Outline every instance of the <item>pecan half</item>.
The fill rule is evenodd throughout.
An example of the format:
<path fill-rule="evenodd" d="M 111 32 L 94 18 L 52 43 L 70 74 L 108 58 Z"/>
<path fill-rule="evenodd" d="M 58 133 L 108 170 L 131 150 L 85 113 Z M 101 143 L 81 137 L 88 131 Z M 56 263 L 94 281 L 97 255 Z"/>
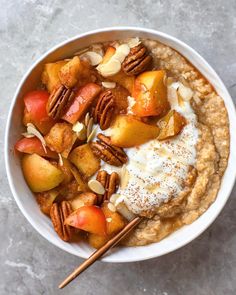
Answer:
<path fill-rule="evenodd" d="M 132 48 L 131 48 L 130 52 L 125 59 L 122 64 L 122 68 L 124 72 L 128 75 L 132 76 L 133 75 L 137 75 L 147 69 L 147 68 L 150 64 L 152 60 L 152 58 L 150 54 L 149 55 L 148 50 L 142 43 L 138 45 Z"/>
<path fill-rule="evenodd" d="M 116 166 L 121 166 L 125 163 L 126 163 L 128 159 L 127 156 L 122 148 L 111 145 L 110 138 L 102 134 L 100 134 L 97 136 L 99 140 L 91 143 L 91 148 L 94 154 L 99 158 L 111 165 Z"/>
<path fill-rule="evenodd" d="M 105 90 L 107 91 L 103 91 L 100 95 L 96 106 L 93 115 L 95 123 L 99 123 L 101 129 L 103 130 L 107 129 L 110 125 L 111 123 L 115 105 L 114 97 L 113 93 L 109 90 Z"/>
<path fill-rule="evenodd" d="M 73 233 L 73 228 L 72 228 L 69 226 L 64 224 L 65 219 L 72 213 L 72 209 L 70 203 L 67 201 L 63 201 L 60 203 L 54 203 L 51 208 L 50 213 L 50 215 L 54 228 L 58 235 L 62 240 L 67 242 L 67 241 L 71 240 Z"/>
<path fill-rule="evenodd" d="M 113 173 L 109 174 L 104 170 L 102 170 L 98 172 L 97 176 L 97 180 L 102 184 L 105 189 L 105 191 L 104 195 L 100 195 L 98 196 L 98 200 L 99 204 L 100 204 L 106 200 L 109 200 L 112 194 L 113 194 L 117 191 L 119 184 L 119 175 L 115 172 L 111 172 Z"/>
<path fill-rule="evenodd" d="M 67 109 L 70 103 L 73 99 L 75 95 L 75 94 L 72 90 L 67 88 L 63 85 L 59 86 L 59 87 L 54 89 L 49 98 L 47 105 L 47 111 L 49 116 L 55 119 L 58 119 L 62 117 Z"/>

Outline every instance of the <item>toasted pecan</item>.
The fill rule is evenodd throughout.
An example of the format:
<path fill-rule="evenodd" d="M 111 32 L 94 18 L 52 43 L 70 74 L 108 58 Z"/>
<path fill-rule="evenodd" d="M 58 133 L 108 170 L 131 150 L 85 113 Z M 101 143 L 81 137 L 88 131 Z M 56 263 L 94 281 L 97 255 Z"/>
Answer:
<path fill-rule="evenodd" d="M 152 60 L 152 56 L 148 53 L 148 49 L 141 43 L 140 44 L 132 48 L 131 48 L 130 52 L 125 59 L 122 64 L 122 68 L 125 73 L 130 76 L 135 75 L 137 75 L 146 70 L 147 68 L 150 64 Z"/>
<path fill-rule="evenodd" d="M 93 115 L 94 113 L 94 119 L 95 123 L 99 123 L 101 129 L 103 130 L 107 129 L 110 125 L 112 120 L 112 116 L 113 116 L 115 104 L 114 100 L 114 96 L 111 90 L 104 90 L 100 95 L 96 106 Z"/>
<path fill-rule="evenodd" d="M 48 101 L 47 106 L 47 111 L 49 116 L 55 119 L 58 119 L 62 117 L 63 116 L 74 97 L 76 95 L 75 94 L 72 90 L 67 88 L 63 85 L 58 86 L 60 87 L 54 89 L 51 94 Z"/>
<path fill-rule="evenodd" d="M 58 235 L 62 240 L 67 242 L 67 241 L 71 240 L 71 239 L 73 235 L 73 228 L 72 228 L 69 226 L 64 224 L 65 219 L 72 213 L 72 209 L 70 203 L 67 201 L 63 201 L 60 203 L 54 203 L 51 208 L 50 213 L 50 215 L 54 228 Z"/>
<path fill-rule="evenodd" d="M 112 194 L 113 194 L 117 191 L 119 184 L 119 176 L 116 172 L 112 172 L 111 174 L 108 173 L 104 170 L 102 170 L 98 172 L 97 176 L 97 180 L 102 184 L 105 189 L 105 191 L 104 195 L 99 195 L 98 198 L 99 204 L 100 204 L 106 200 L 109 200 Z"/>
<path fill-rule="evenodd" d="M 97 136 L 99 140 L 91 143 L 91 147 L 94 154 L 99 158 L 111 165 L 116 166 L 121 166 L 125 163 L 126 163 L 128 159 L 126 154 L 125 153 L 122 148 L 113 146 L 111 143 L 109 138 L 102 134 L 100 134 Z"/>

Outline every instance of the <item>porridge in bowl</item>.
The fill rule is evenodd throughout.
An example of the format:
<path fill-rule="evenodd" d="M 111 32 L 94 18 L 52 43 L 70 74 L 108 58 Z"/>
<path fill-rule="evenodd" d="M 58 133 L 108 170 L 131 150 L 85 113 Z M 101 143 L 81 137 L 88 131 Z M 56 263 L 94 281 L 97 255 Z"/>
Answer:
<path fill-rule="evenodd" d="M 186 59 L 173 49 L 156 41 L 133 38 L 101 44 L 95 44 L 78 52 L 74 56 L 67 59 L 45 64 L 39 89 L 28 93 L 24 98 L 25 106 L 23 120 L 27 130 L 16 144 L 15 149 L 22 153 L 22 169 L 27 183 L 34 194 L 42 212 L 50 217 L 55 230 L 65 242 L 75 241 L 79 238 L 87 239 L 91 246 L 98 248 L 123 228 L 130 219 L 137 215 L 143 216 L 143 222 L 121 243 L 128 246 L 143 245 L 159 241 L 183 225 L 191 223 L 207 210 L 216 198 L 229 156 L 229 125 L 227 112 L 223 101 L 208 82 Z"/>

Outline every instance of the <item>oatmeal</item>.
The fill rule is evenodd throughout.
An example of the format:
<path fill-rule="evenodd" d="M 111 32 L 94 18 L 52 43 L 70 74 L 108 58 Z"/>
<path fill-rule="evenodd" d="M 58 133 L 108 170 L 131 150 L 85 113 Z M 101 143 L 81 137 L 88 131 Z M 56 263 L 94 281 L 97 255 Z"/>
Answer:
<path fill-rule="evenodd" d="M 186 59 L 173 49 L 156 41 L 134 38 L 101 44 L 96 44 L 76 52 L 74 56 L 67 59 L 45 64 L 41 79 L 41 89 L 25 94 L 23 123 L 27 128 L 22 137 L 16 144 L 14 148 L 22 154 L 22 169 L 26 182 L 34 194 L 42 212 L 50 218 L 56 233 L 64 242 L 72 242 L 78 235 L 86 239 L 91 246 L 99 248 L 120 231 L 137 215 L 142 216 L 144 221 L 121 243 L 128 246 L 144 245 L 159 241 L 179 228 L 192 222 L 207 210 L 216 198 L 227 163 L 229 154 L 229 125 L 227 112 L 223 101 L 208 82 Z"/>

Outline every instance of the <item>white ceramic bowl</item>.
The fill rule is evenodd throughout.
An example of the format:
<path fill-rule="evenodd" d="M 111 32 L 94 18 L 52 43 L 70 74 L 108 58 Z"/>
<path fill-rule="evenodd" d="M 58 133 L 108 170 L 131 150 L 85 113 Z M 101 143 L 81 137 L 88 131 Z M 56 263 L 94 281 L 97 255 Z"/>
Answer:
<path fill-rule="evenodd" d="M 36 202 L 23 177 L 20 165 L 19 159 L 13 155 L 13 147 L 20 135 L 23 129 L 22 122 L 23 104 L 22 97 L 29 91 L 35 89 L 39 81 L 43 66 L 47 62 L 55 61 L 70 56 L 79 49 L 87 46 L 93 43 L 138 36 L 142 38 L 147 38 L 159 41 L 170 46 L 178 51 L 190 61 L 211 83 L 215 88 L 219 95 L 224 99 L 226 107 L 228 111 L 230 123 L 231 148 L 228 166 L 225 172 L 217 199 L 201 217 L 191 224 L 183 227 L 160 242 L 145 246 L 128 248 L 130 247 L 118 248 L 114 249 L 101 260 L 108 262 L 128 262 L 144 260 L 160 256 L 173 251 L 185 245 L 200 235 L 216 218 L 224 206 L 231 192 L 236 176 L 236 149 L 232 149 L 236 141 L 236 116 L 234 106 L 231 98 L 226 88 L 221 80 L 216 73 L 206 61 L 193 49 L 181 41 L 166 34 L 156 31 L 148 29 L 129 27 L 118 27 L 101 29 L 79 35 L 53 48 L 41 57 L 29 70 L 23 78 L 18 87 L 12 102 L 7 123 L 5 138 L 5 160 L 7 173 L 12 193 L 21 211 L 35 229 L 44 237 L 49 241 L 58 247 L 70 253 L 86 259 L 93 251 L 86 243 L 74 244 L 66 243 L 61 240 L 54 231 L 49 218 L 42 214 Z"/>

